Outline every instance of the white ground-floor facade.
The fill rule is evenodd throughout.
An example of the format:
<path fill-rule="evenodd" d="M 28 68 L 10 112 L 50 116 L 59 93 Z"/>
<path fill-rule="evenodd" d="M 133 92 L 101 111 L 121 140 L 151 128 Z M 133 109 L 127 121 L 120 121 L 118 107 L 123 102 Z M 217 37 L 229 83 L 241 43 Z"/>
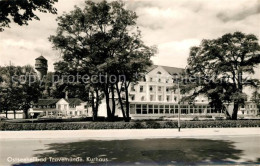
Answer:
<path fill-rule="evenodd" d="M 178 115 L 178 111 L 180 110 L 180 114 L 183 115 L 224 115 L 223 112 L 219 112 L 215 111 L 215 109 L 210 107 L 207 103 L 198 103 L 194 105 L 186 104 L 182 104 L 178 105 L 178 103 L 171 103 L 163 102 L 165 103 L 159 102 L 131 102 L 130 105 L 130 115 L 133 117 L 139 117 L 137 116 L 143 117 L 147 116 L 148 117 L 165 117 L 169 116 Z"/>

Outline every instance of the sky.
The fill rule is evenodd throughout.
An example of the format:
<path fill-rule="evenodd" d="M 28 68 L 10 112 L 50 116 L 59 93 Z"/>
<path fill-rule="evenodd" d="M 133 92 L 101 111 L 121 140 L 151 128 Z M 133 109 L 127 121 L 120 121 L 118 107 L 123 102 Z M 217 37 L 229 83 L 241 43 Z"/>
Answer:
<path fill-rule="evenodd" d="M 154 64 L 184 68 L 187 64 L 186 60 L 189 54 L 190 47 L 199 45 L 202 39 L 212 39 L 217 38 L 227 33 L 231 33 L 236 31 L 240 31 L 246 33 L 254 33 L 260 40 L 260 0 L 125 0 L 126 8 L 134 11 L 138 14 L 137 24 L 142 32 L 143 40 L 149 46 L 156 45 L 159 51 L 153 59 Z M 40 21 L 35 20 L 30 22 L 28 26 L 22 26 L 12 23 L 10 24 L 11 28 L 6 28 L 4 32 L 0 32 L 0 66 L 8 65 L 10 62 L 15 65 L 25 65 L 27 64 L 34 65 L 35 59 L 41 55 L 48 59 L 49 71 L 53 71 L 53 63 L 61 58 L 58 51 L 52 49 L 52 44 L 49 42 L 48 37 L 55 34 L 57 26 L 56 17 L 73 9 L 75 4 L 80 7 L 84 5 L 84 0 L 60 0 L 55 5 L 58 11 L 58 15 L 54 15 L 47 13 L 39 13 Z M 255 77 L 260 78 L 260 66 L 257 67 Z"/>

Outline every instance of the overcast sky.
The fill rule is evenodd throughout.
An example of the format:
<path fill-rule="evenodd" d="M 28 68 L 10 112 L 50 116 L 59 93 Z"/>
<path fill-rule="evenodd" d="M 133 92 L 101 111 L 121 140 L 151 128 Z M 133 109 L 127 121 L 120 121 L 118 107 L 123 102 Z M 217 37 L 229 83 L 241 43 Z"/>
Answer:
<path fill-rule="evenodd" d="M 139 17 L 137 23 L 142 32 L 144 42 L 148 45 L 157 45 L 159 53 L 153 58 L 154 64 L 178 67 L 185 67 L 187 58 L 189 53 L 189 48 L 199 44 L 202 39 L 211 39 L 219 37 L 226 33 L 238 31 L 255 34 L 260 39 L 260 0 L 152 0 L 130 0 L 126 2 L 127 8 L 136 12 Z M 24 65 L 29 64 L 34 65 L 34 60 L 41 54 L 49 60 L 49 70 L 53 72 L 53 67 L 52 63 L 58 60 L 60 56 L 58 52 L 53 50 L 51 44 L 48 40 L 49 36 L 55 34 L 57 24 L 55 20 L 57 15 L 39 13 L 40 21 L 31 21 L 28 26 L 20 26 L 15 24 L 11 24 L 11 28 L 6 28 L 4 32 L 0 32 L 0 65 L 7 65 L 10 61 L 16 65 Z M 55 6 L 58 10 L 58 16 L 73 9 L 75 5 L 82 6 L 85 0 L 60 0 Z M 260 77 L 259 67 L 255 76 Z"/>

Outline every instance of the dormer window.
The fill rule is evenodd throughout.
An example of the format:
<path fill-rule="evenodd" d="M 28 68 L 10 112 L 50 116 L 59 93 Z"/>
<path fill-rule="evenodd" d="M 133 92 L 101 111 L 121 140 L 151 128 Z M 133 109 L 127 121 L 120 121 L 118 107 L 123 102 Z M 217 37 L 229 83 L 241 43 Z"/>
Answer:
<path fill-rule="evenodd" d="M 159 70 L 157 73 L 158 74 L 162 74 Z"/>

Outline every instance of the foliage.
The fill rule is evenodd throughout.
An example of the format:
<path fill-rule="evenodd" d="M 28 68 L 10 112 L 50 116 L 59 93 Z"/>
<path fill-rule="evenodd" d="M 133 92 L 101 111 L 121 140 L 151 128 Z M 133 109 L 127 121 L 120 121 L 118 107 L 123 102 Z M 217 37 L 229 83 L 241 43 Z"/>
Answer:
<path fill-rule="evenodd" d="M 218 109 L 224 109 L 224 103 L 234 103 L 234 108 L 232 114 L 232 119 L 237 119 L 237 114 L 240 103 L 241 105 L 246 100 L 246 96 L 243 92 L 244 87 L 249 86 L 256 86 L 259 84 L 259 80 L 249 78 L 248 75 L 254 74 L 254 69 L 260 62 L 260 48 L 257 37 L 252 34 L 245 34 L 240 32 L 236 32 L 232 34 L 228 33 L 219 38 L 210 40 L 203 40 L 199 46 L 192 47 L 190 50 L 190 54 L 188 60 L 188 65 L 186 68 L 186 74 L 194 79 L 181 87 L 185 93 L 191 93 L 185 100 L 190 100 L 199 95 L 206 95 L 211 101 L 211 105 Z"/>
<path fill-rule="evenodd" d="M 177 121 L 149 121 L 145 122 L 139 121 L 141 122 L 112 122 L 114 123 L 108 122 L 85 122 L 77 123 L 79 122 L 55 123 L 20 123 L 0 122 L 0 130 L 10 130 L 14 131 L 25 130 L 71 130 L 94 129 L 138 129 L 161 128 L 178 128 Z M 244 127 L 260 127 L 260 120 L 221 120 L 219 121 L 181 121 L 181 128 L 228 128 L 233 127 L 237 128 Z"/>
<path fill-rule="evenodd" d="M 258 110 L 259 113 L 260 111 L 260 92 L 259 94 L 258 89 L 257 89 L 252 93 L 251 100 L 252 102 L 256 103 Z"/>
<path fill-rule="evenodd" d="M 41 94 L 41 90 L 39 84 L 39 83 L 35 74 L 36 74 L 32 66 L 24 66 L 22 67 L 9 65 L 11 66 L 4 67 L 0 67 L 0 74 L 2 78 L 2 82 L 0 82 L 0 94 L 1 98 L 0 99 L 1 111 L 6 111 L 6 117 L 7 115 L 7 111 L 11 110 L 15 111 L 20 109 L 24 110 L 24 112 L 27 119 L 28 115 L 28 110 L 31 106 L 33 102 L 37 102 L 38 98 Z"/>
<path fill-rule="evenodd" d="M 110 2 L 104 1 L 97 3 L 90 1 L 86 1 L 84 8 L 75 7 L 73 11 L 64 14 L 58 18 L 58 25 L 57 34 L 50 37 L 50 40 L 53 44 L 55 49 L 61 51 L 63 60 L 55 64 L 56 68 L 59 73 L 73 75 L 88 76 L 87 82 L 80 78 L 78 84 L 85 84 L 85 91 L 89 93 L 89 99 L 94 115 L 97 115 L 98 105 L 105 96 L 107 107 L 107 116 L 113 121 L 117 105 L 115 97 L 117 93 L 122 114 L 128 121 L 129 117 L 128 87 L 130 83 L 138 80 L 134 76 L 135 73 L 144 72 L 147 67 L 151 65 L 150 57 L 155 53 L 155 48 L 146 46 L 141 39 L 141 34 L 136 25 L 137 16 L 133 11 L 124 9 L 124 3 L 120 1 L 116 1 Z M 123 82 L 119 77 L 123 75 L 124 77 Z M 109 79 L 113 76 L 113 80 Z M 124 91 L 125 95 L 121 95 Z M 105 77 L 100 78 L 100 75 Z"/>
<path fill-rule="evenodd" d="M 20 25 L 28 25 L 28 21 L 33 20 L 31 19 L 40 20 L 38 16 L 34 13 L 37 11 L 38 12 L 46 13 L 48 12 L 53 14 L 57 14 L 57 10 L 52 6 L 59 0 L 1 0 L 0 3 L 0 32 L 4 30 L 5 27 L 9 27 L 9 23 L 11 23 L 11 19 L 16 23 Z"/>

